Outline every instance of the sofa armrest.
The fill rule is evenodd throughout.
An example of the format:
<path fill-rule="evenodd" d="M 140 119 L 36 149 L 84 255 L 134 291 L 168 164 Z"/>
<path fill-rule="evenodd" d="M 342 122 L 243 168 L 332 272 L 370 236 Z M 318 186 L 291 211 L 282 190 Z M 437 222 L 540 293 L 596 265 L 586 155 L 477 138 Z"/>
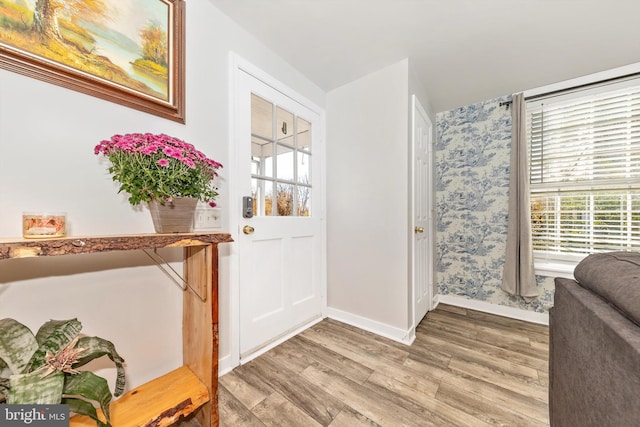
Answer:
<path fill-rule="evenodd" d="M 554 307 L 550 312 L 550 322 L 549 405 L 551 426 L 561 427 L 568 426 L 637 426 L 640 419 L 640 405 L 636 402 L 640 392 L 640 328 L 593 292 L 580 286 L 577 282 L 569 279 L 556 278 Z"/>

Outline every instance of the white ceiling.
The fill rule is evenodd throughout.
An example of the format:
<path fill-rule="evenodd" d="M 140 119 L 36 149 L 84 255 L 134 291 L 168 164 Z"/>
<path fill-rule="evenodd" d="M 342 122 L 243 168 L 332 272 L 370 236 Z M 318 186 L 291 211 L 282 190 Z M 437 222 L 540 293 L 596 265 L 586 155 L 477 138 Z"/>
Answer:
<path fill-rule="evenodd" d="M 428 93 L 434 110 L 438 112 L 568 79 L 633 63 L 640 62 L 640 0 L 209 0 L 216 6 L 324 90 L 328 91 L 404 58 L 409 57 Z"/>

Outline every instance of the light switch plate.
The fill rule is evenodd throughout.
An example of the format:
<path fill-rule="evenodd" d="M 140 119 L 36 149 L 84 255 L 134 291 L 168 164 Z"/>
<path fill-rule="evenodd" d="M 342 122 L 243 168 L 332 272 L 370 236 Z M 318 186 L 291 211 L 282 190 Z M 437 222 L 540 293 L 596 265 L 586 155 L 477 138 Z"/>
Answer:
<path fill-rule="evenodd" d="M 207 230 L 221 228 L 222 224 L 221 217 L 221 208 L 201 207 L 197 207 L 196 209 L 194 221 L 194 230 Z"/>

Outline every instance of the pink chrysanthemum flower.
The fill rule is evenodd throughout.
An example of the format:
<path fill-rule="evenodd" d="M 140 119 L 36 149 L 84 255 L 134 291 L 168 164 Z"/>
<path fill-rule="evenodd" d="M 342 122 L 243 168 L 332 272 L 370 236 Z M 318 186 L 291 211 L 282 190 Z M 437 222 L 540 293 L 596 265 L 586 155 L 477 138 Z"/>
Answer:
<path fill-rule="evenodd" d="M 176 138 L 164 134 L 138 133 L 114 135 L 108 140 L 101 141 L 94 149 L 94 153 L 108 158 L 111 163 L 109 171 L 113 176 L 113 180 L 120 183 L 120 191 L 125 191 L 130 194 L 129 200 L 133 205 L 154 200 L 163 202 L 178 197 L 192 197 L 216 205 L 213 201 L 218 194 L 213 181 L 222 165 L 196 149 L 193 145 Z"/>

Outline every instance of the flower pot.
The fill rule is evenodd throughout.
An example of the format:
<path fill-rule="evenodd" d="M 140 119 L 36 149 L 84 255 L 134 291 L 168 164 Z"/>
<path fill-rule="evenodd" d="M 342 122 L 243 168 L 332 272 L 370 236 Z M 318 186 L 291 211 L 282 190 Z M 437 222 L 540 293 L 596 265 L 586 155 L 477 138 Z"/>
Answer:
<path fill-rule="evenodd" d="M 193 228 L 194 216 L 198 199 L 192 198 L 174 198 L 172 202 L 167 202 L 163 205 L 155 200 L 148 203 L 156 233 L 172 233 L 191 232 Z"/>

